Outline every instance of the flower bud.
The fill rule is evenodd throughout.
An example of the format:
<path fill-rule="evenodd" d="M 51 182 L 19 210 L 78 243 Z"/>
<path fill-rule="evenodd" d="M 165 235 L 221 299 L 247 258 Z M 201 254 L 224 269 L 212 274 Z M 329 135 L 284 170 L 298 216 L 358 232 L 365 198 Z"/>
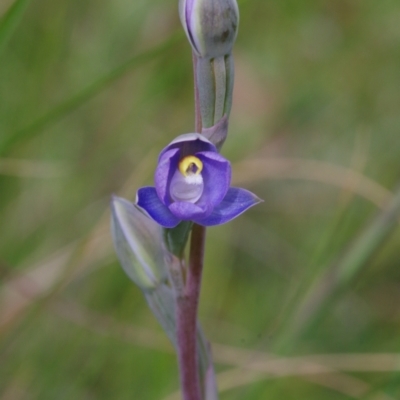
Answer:
<path fill-rule="evenodd" d="M 179 12 L 181 21 L 189 41 L 195 53 L 198 57 L 213 58 L 224 56 L 230 54 L 237 35 L 239 18 L 239 13 L 236 0 L 180 0 L 179 5 Z"/>
<path fill-rule="evenodd" d="M 165 263 L 165 253 L 163 247 L 162 231 L 156 223 L 146 216 L 133 204 L 121 198 L 114 196 L 111 202 L 111 212 L 112 234 L 117 255 L 125 272 L 129 277 L 133 281 L 143 290 L 154 289 L 167 279 L 167 273 Z"/>

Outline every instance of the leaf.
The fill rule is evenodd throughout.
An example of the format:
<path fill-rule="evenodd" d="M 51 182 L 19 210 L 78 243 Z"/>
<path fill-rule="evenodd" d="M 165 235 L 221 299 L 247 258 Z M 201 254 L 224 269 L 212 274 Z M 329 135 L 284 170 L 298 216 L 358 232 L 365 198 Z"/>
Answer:
<path fill-rule="evenodd" d="M 324 269 L 315 279 L 313 284 L 302 300 L 296 307 L 293 313 L 293 317 L 289 320 L 288 325 L 285 329 L 286 333 L 280 337 L 280 348 L 287 347 L 288 342 L 294 344 L 298 338 L 315 327 L 318 322 L 328 314 L 328 310 L 333 304 L 338 297 L 337 296 L 342 290 L 346 289 L 349 285 L 361 272 L 367 268 L 370 261 L 386 242 L 389 235 L 393 233 L 398 224 L 400 215 L 400 186 L 392 199 L 387 205 L 385 209 L 376 216 L 364 229 L 358 236 L 342 253 L 331 265 Z"/>
<path fill-rule="evenodd" d="M 43 129 L 59 120 L 74 110 L 78 108 L 134 68 L 137 67 L 163 53 L 176 43 L 177 39 L 181 38 L 182 34 L 173 34 L 170 38 L 158 46 L 135 56 L 87 86 L 75 95 L 57 105 L 42 116 L 26 126 L 9 135 L 0 145 L 0 155 L 3 155 L 10 151 L 13 147 L 24 139 L 28 139 L 33 137 Z"/>
<path fill-rule="evenodd" d="M 30 0 L 16 0 L 9 8 L 0 21 L 0 56 L 1 54 L 21 19 L 28 4 L 29 4 Z"/>
<path fill-rule="evenodd" d="M 227 115 L 224 115 L 215 125 L 209 128 L 203 128 L 201 133 L 217 147 L 218 151 L 220 151 L 226 139 L 228 131 L 228 120 Z"/>

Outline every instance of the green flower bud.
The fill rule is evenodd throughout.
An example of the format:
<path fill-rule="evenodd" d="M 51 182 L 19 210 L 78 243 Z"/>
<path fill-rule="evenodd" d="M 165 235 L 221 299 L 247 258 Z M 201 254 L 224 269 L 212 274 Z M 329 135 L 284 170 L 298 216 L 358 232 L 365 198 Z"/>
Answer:
<path fill-rule="evenodd" d="M 237 35 L 239 19 L 239 12 L 236 0 L 180 0 L 179 5 L 179 12 L 181 21 L 189 41 L 196 55 L 203 58 L 214 58 L 224 56 L 230 54 Z"/>
<path fill-rule="evenodd" d="M 130 279 L 138 285 L 143 290 L 147 290 L 154 289 L 167 280 L 167 273 L 165 261 L 166 254 L 164 249 L 161 229 L 156 223 L 146 216 L 133 204 L 124 199 L 114 196 L 111 202 L 111 215 L 112 233 L 115 249 L 123 269 Z"/>

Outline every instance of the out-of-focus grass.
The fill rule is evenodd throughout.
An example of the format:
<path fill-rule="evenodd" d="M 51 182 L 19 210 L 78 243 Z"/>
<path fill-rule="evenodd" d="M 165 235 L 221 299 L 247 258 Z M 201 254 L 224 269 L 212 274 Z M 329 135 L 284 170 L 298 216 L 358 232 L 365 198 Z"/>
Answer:
<path fill-rule="evenodd" d="M 319 284 L 332 268 L 354 252 L 354 246 L 384 215 L 400 180 L 400 52 L 400 8 L 396 1 L 241 1 L 241 24 L 235 54 L 237 76 L 229 137 L 222 153 L 233 161 L 238 180 L 266 201 L 230 224 L 209 230 L 203 291 L 201 301 L 201 321 L 215 348 L 215 356 L 220 379 L 221 399 L 399 399 L 400 258 L 398 212 L 390 215 L 384 226 L 394 226 L 382 242 L 369 244 L 354 276 L 347 276 L 356 263 L 344 268 L 345 279 L 328 292 Z M 137 187 L 151 182 L 156 153 L 174 137 L 193 128 L 192 76 L 190 50 L 181 33 L 175 1 L 32 0 L 0 3 L 1 22 L 11 15 L 16 17 L 0 26 L 0 294 L 0 399 L 165 399 L 179 388 L 174 354 L 139 293 L 119 268 L 108 235 L 108 202 L 112 192 L 133 199 Z M 325 294 L 315 307 L 304 307 L 319 292 Z"/>

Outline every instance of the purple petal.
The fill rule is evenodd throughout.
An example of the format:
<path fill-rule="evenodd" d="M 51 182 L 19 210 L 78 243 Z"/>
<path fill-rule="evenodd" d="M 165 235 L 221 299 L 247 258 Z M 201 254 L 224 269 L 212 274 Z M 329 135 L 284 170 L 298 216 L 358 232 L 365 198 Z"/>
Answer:
<path fill-rule="evenodd" d="M 155 185 L 157 192 L 158 196 L 164 204 L 168 206 L 171 201 L 169 191 L 170 182 L 178 166 L 180 158 L 180 150 L 175 148 L 176 149 L 171 149 L 162 153 L 162 155 L 159 160 L 155 173 Z"/>
<path fill-rule="evenodd" d="M 220 204 L 226 195 L 230 185 L 231 177 L 231 169 L 230 162 L 217 153 L 211 152 L 202 152 L 195 155 L 202 161 L 203 165 L 202 175 L 204 183 L 204 188 L 202 196 L 198 202 L 197 205 L 211 204 L 213 208 Z"/>
<path fill-rule="evenodd" d="M 217 206 L 209 216 L 203 219 L 194 219 L 194 222 L 204 226 L 208 226 L 219 225 L 228 222 L 241 214 L 249 208 L 261 202 L 262 200 L 252 193 L 244 189 L 238 188 L 230 188 L 222 202 Z"/>
<path fill-rule="evenodd" d="M 143 187 L 138 190 L 136 204 L 140 207 L 155 221 L 162 226 L 168 228 L 172 228 L 176 226 L 181 221 L 177 217 L 172 214 L 168 207 L 163 204 L 159 198 L 156 191 L 155 187 Z"/>
<path fill-rule="evenodd" d="M 159 163 L 164 158 L 164 154 L 170 150 L 178 148 L 180 149 L 180 158 L 183 158 L 188 155 L 192 155 L 198 152 L 207 151 L 213 152 L 217 152 L 216 147 L 206 138 L 202 135 L 197 133 L 190 133 L 181 135 L 176 138 L 168 145 L 164 148 L 160 154 L 159 159 Z"/>
<path fill-rule="evenodd" d="M 180 220 L 186 220 L 203 219 L 210 215 L 213 209 L 212 205 L 207 204 L 203 205 L 200 205 L 188 202 L 174 202 L 169 206 L 169 210 Z"/>

